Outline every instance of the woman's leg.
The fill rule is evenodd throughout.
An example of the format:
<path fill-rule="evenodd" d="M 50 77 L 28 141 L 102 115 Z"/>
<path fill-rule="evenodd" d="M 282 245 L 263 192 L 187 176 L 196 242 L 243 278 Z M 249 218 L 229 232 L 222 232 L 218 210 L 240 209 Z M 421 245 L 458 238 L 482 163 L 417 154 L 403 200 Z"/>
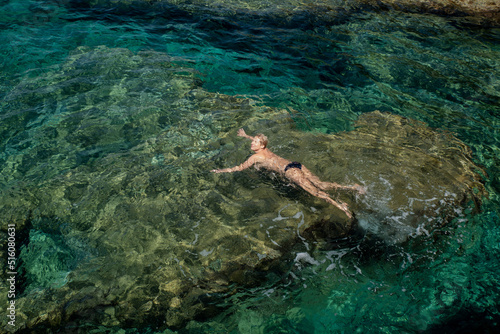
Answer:
<path fill-rule="evenodd" d="M 317 197 L 323 199 L 331 204 L 332 204 L 341 210 L 350 218 L 354 217 L 353 216 L 346 203 L 342 202 L 338 202 L 334 200 L 326 193 L 322 191 L 307 177 L 308 175 L 299 169 L 295 169 L 293 170 L 289 170 L 285 175 L 312 195 Z"/>
<path fill-rule="evenodd" d="M 305 177 L 311 182 L 318 188 L 322 190 L 340 189 L 345 190 L 355 190 L 362 194 L 366 193 L 366 192 L 365 188 L 357 184 L 353 186 L 343 186 L 339 184 L 332 182 L 326 182 L 322 181 L 315 175 L 303 165 L 302 166 L 301 170 L 303 171 Z"/>
<path fill-rule="evenodd" d="M 308 169 L 307 169 L 303 164 L 301 169 L 305 177 L 317 187 L 323 190 L 328 190 L 333 189 L 338 187 L 339 185 L 335 183 L 327 182 L 322 181 Z"/>

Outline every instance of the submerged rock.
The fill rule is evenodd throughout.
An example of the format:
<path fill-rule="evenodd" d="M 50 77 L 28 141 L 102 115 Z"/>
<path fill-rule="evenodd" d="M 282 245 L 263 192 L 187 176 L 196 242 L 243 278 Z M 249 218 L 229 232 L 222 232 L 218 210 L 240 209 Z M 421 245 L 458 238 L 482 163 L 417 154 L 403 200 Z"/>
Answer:
<path fill-rule="evenodd" d="M 333 136 L 324 147 L 316 148 L 328 153 L 328 160 L 336 164 L 332 168 L 324 167 L 325 173 L 338 176 L 334 179 L 340 179 L 342 174 L 347 180 L 360 180 L 367 188 L 369 192 L 358 201 L 358 220 L 362 226 L 391 242 L 405 241 L 409 236 L 429 233 L 434 228 L 442 225 L 457 217 L 464 217 L 467 207 L 474 212 L 480 211 L 481 198 L 488 195 L 482 182 L 486 172 L 474 163 L 471 150 L 451 133 L 431 129 L 423 123 L 395 115 L 376 111 L 372 113 L 363 114 L 355 123 L 355 130 Z"/>
<path fill-rule="evenodd" d="M 419 122 L 379 112 L 362 115 L 353 131 L 329 135 L 295 131 L 289 112 L 258 105 L 253 100 L 204 91 L 188 62 L 155 52 L 133 53 L 127 50 L 102 48 L 79 49 L 58 69 L 41 77 L 26 79 L 8 95 L 4 102 L 11 112 L 8 122 L 26 124 L 25 131 L 9 132 L 10 140 L 3 143 L 6 154 L 0 167 L 2 194 L 0 209 L 8 222 L 16 223 L 19 232 L 26 231 L 21 253 L 26 269 L 17 300 L 17 329 L 93 325 L 147 327 L 177 327 L 196 317 L 210 317 L 219 311 L 217 303 L 240 288 L 258 286 L 267 280 L 278 279 L 298 260 L 306 265 L 311 259 L 306 253 L 315 247 L 330 247 L 341 238 L 350 236 L 357 226 L 334 207 L 290 185 L 278 175 L 250 170 L 233 174 L 211 174 L 210 169 L 239 164 L 249 155 L 248 142 L 236 136 L 236 129 L 245 127 L 248 133 L 262 132 L 268 135 L 271 149 L 279 155 L 302 162 L 323 179 L 340 183 L 362 183 L 369 190 L 365 197 L 339 191 L 336 196 L 350 204 L 365 229 L 383 236 L 390 242 L 399 242 L 459 217 L 468 209 L 479 211 L 482 196 L 486 194 L 469 149 L 451 134 L 434 130 Z M 62 258 L 68 263 L 51 266 L 49 259 L 34 267 L 45 243 L 57 250 L 50 259 L 55 263 Z M 36 242 L 45 237 L 50 243 Z M 5 293 L 0 302 L 6 304 Z"/>
<path fill-rule="evenodd" d="M 78 2 L 80 6 L 97 8 L 111 6 L 116 10 L 124 10 L 131 7 L 137 10 L 141 8 L 149 10 L 156 10 L 170 16 L 181 15 L 185 13 L 194 13 L 206 11 L 218 12 L 224 15 L 244 14 L 257 15 L 267 15 L 281 17 L 291 17 L 298 16 L 304 19 L 309 15 L 314 15 L 327 21 L 334 20 L 339 16 L 344 16 L 351 12 L 358 12 L 360 8 L 393 9 L 405 11 L 456 16 L 469 16 L 478 24 L 498 24 L 500 20 L 500 5 L 499 1 L 483 0 L 366 0 L 319 0 L 308 2 L 296 0 L 272 1 L 248 0 L 244 1 L 236 0 L 213 1 L 197 0 L 119 0 L 112 1 L 106 0 L 87 0 Z"/>
<path fill-rule="evenodd" d="M 454 15 L 472 15 L 498 17 L 500 13 L 500 4 L 498 1 L 484 0 L 458 0 L 460 1 L 452 0 L 383 0 L 377 2 L 390 6 L 394 8 L 406 10 L 410 9 L 415 10 L 449 14 Z M 360 2 L 370 3 L 375 3 L 378 1 L 370 0 L 360 0 Z"/>
<path fill-rule="evenodd" d="M 2 201 L 0 205 L 6 221 L 14 222 L 18 231 L 24 231 L 26 235 L 19 243 L 24 268 L 19 289 L 17 328 L 57 327 L 76 317 L 92 317 L 95 324 L 147 326 L 157 321 L 159 326 L 177 326 L 203 312 L 212 312 L 208 302 L 228 293 L 231 284 L 254 285 L 261 281 L 270 267 L 278 268 L 285 252 L 296 243 L 297 233 L 305 229 L 304 218 L 294 207 L 292 217 L 284 216 L 288 202 L 257 180 L 255 188 L 249 186 L 252 180 L 214 182 L 216 177 L 209 172 L 218 161 L 227 162 L 227 154 L 234 153 L 234 129 L 249 123 L 259 124 L 264 128 L 290 128 L 292 124 L 287 112 L 257 105 L 251 100 L 206 92 L 201 89 L 195 71 L 183 65 L 185 61 L 154 52 L 133 53 L 127 50 L 102 47 L 93 50 L 81 48 L 75 51 L 59 69 L 40 77 L 25 80 L 4 99 L 4 106 L 11 111 L 3 128 L 10 140 L 3 142 L 4 159 L 1 168 Z M 43 245 L 51 245 L 56 252 L 40 261 L 38 257 L 51 251 Z M 235 159 L 243 159 L 247 153 L 240 149 Z M 26 125 L 25 131 L 19 131 L 19 122 Z M 52 242 L 39 242 L 40 236 Z M 283 214 L 276 220 L 278 211 Z"/>

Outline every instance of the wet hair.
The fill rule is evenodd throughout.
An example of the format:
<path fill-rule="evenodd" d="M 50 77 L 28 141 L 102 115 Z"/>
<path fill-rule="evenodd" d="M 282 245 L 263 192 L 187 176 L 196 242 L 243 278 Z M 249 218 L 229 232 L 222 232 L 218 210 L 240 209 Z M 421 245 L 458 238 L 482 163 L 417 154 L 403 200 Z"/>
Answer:
<path fill-rule="evenodd" d="M 265 135 L 260 133 L 261 134 L 257 134 L 255 137 L 259 139 L 260 143 L 265 147 L 263 148 L 267 147 L 268 141 L 267 135 L 266 137 Z"/>

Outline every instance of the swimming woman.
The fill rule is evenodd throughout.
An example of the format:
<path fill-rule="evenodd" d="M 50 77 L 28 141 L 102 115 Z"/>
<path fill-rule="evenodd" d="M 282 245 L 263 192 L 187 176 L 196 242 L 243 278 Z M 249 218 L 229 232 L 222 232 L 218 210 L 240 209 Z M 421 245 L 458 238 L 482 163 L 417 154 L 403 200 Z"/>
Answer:
<path fill-rule="evenodd" d="M 239 129 L 237 135 L 251 140 L 251 148 L 255 153 L 248 160 L 237 166 L 230 168 L 211 170 L 215 173 L 223 173 L 241 171 L 250 167 L 253 165 L 275 171 L 280 173 L 295 183 L 314 196 L 321 198 L 337 207 L 345 213 L 350 218 L 354 217 L 347 204 L 341 201 L 335 201 L 326 193 L 322 190 L 338 189 L 349 190 L 356 190 L 361 194 L 365 194 L 365 189 L 361 186 L 357 184 L 353 186 L 343 186 L 336 183 L 322 181 L 308 170 L 305 166 L 298 162 L 293 162 L 276 155 L 267 148 L 268 140 L 266 136 L 262 134 L 258 134 L 254 137 L 247 135 L 243 129 Z"/>

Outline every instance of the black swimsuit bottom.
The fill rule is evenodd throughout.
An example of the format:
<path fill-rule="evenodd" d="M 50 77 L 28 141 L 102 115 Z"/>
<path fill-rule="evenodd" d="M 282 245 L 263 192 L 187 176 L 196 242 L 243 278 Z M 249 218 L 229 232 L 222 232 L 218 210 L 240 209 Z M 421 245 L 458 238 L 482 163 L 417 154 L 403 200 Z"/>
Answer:
<path fill-rule="evenodd" d="M 284 172 L 286 173 L 287 170 L 292 168 L 296 168 L 301 169 L 302 166 L 301 163 L 297 162 L 292 162 L 290 163 L 285 167 Z"/>

